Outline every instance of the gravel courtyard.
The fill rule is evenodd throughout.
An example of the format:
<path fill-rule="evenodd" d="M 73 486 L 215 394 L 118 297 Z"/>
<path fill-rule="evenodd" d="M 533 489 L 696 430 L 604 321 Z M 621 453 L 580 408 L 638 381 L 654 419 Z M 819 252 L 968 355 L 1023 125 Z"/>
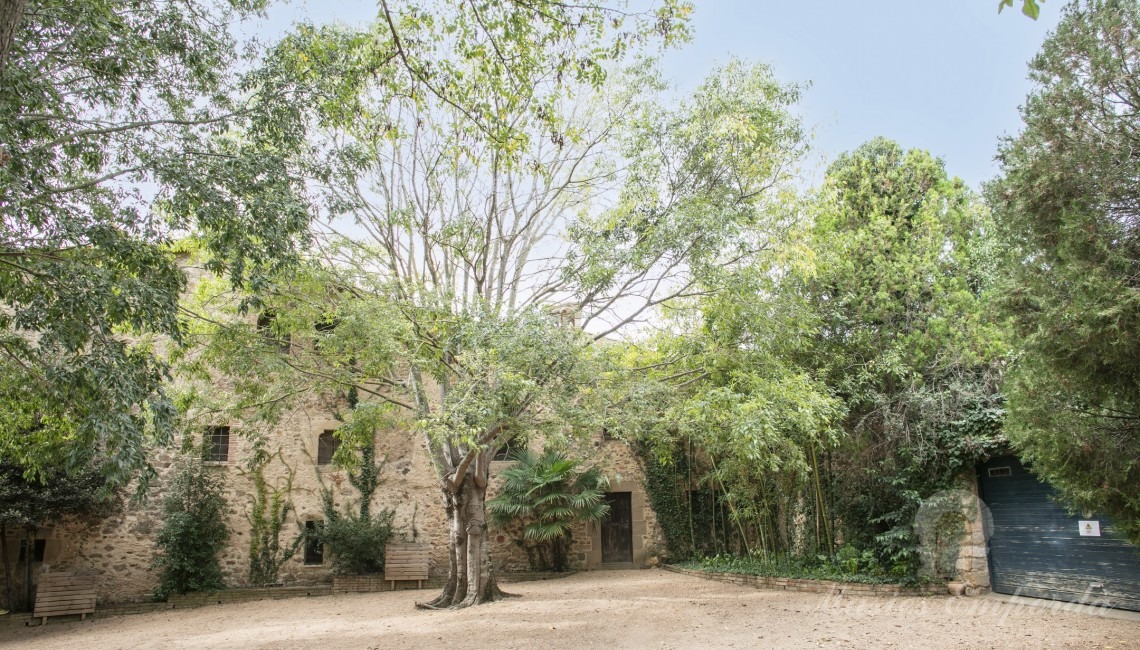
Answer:
<path fill-rule="evenodd" d="M 30 650 L 68 648 L 95 650 L 155 648 L 251 649 L 256 648 L 382 648 L 727 648 L 732 647 L 941 648 L 1140 648 L 1140 622 L 1034 607 L 1018 606 L 987 598 L 914 597 L 892 598 L 835 596 L 757 590 L 656 570 L 583 572 L 565 579 L 507 585 L 508 590 L 523 597 L 458 612 L 432 612 L 413 609 L 413 601 L 429 599 L 434 591 L 407 591 L 256 602 L 117 617 L 0 632 L 0 646 Z"/>

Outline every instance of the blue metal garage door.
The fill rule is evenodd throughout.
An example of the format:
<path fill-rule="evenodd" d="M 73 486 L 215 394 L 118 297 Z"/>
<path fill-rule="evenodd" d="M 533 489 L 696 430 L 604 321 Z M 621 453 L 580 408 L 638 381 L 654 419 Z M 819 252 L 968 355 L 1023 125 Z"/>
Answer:
<path fill-rule="evenodd" d="M 992 513 L 992 528 L 989 541 L 989 564 L 992 587 L 995 592 L 1136 610 L 1140 610 L 1140 549 L 1117 536 L 1111 522 L 1101 516 L 1083 517 L 1071 516 L 1053 500 L 1054 489 L 1038 481 L 1015 457 L 1002 457 L 989 461 L 980 470 L 981 497 Z"/>

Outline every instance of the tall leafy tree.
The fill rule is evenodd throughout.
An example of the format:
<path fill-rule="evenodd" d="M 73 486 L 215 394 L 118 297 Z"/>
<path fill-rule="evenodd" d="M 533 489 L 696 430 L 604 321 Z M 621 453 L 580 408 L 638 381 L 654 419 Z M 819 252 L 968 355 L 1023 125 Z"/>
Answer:
<path fill-rule="evenodd" d="M 0 368 L 5 379 L 0 389 L 0 456 L 13 459 L 35 472 L 55 463 L 78 469 L 95 453 L 111 479 L 120 482 L 145 465 L 146 444 L 169 439 L 174 412 L 162 386 L 167 370 L 148 337 L 160 337 L 177 344 L 183 336 L 176 304 L 186 282 L 168 245 L 176 234 L 194 233 L 212 270 L 236 284 L 255 282 L 293 256 L 308 224 L 309 210 L 293 156 L 300 142 L 302 112 L 285 96 L 261 92 L 235 75 L 236 45 L 229 31 L 236 21 L 261 6 L 261 2 L 54 0 L 30 0 L 3 3 L 0 93 Z"/>
<path fill-rule="evenodd" d="M 844 440 L 833 458 L 835 507 L 847 530 L 847 540 L 879 549 L 881 558 L 903 568 L 916 565 L 915 541 L 910 526 L 920 501 L 937 490 L 951 486 L 961 472 L 1002 444 L 1000 429 L 1001 400 L 997 387 L 1003 346 L 1001 332 L 985 307 L 992 288 L 995 259 L 991 213 L 960 179 L 949 177 L 941 162 L 923 150 L 905 150 L 893 141 L 878 137 L 836 160 L 830 167 L 813 234 L 818 260 L 814 275 L 803 284 L 803 292 L 819 320 L 811 351 L 801 357 L 845 404 Z"/>
<path fill-rule="evenodd" d="M 0 428 L 0 453 L 36 470 L 57 462 L 80 468 L 93 453 L 111 460 L 100 464 L 119 482 L 146 465 L 146 445 L 169 440 L 174 411 L 162 387 L 167 368 L 146 338 L 154 336 L 179 345 L 184 333 L 175 304 L 186 282 L 168 247 L 173 238 L 192 233 L 209 271 L 255 289 L 300 251 L 313 209 L 306 197 L 306 181 L 321 179 L 320 154 L 307 146 L 307 132 L 379 121 L 361 101 L 369 85 L 419 102 L 428 96 L 464 116 L 464 127 L 511 150 L 521 135 L 503 116 L 525 111 L 557 131 L 555 112 L 532 91 L 546 80 L 600 81 L 605 63 L 655 33 L 665 40 L 683 37 L 688 6 L 670 1 L 651 14 L 628 14 L 601 6 L 504 0 L 486 3 L 380 2 L 377 26 L 368 32 L 304 27 L 244 75 L 235 74 L 240 52 L 234 37 L 236 21 L 262 10 L 265 0 L 113 1 L 11 0 L 0 4 L 0 309 L 0 366 L 10 382 L 0 389 L 0 400 L 19 415 Z M 34 413 L 18 405 L 36 403 Z"/>
<path fill-rule="evenodd" d="M 1003 305 L 1018 332 L 1021 350 L 1007 386 L 1010 402 L 1009 435 L 1038 474 L 1049 481 L 1078 509 L 1102 511 L 1115 518 L 1133 541 L 1140 541 L 1140 274 L 1140 96 L 1135 74 L 1140 67 L 1140 7 L 1132 1 L 1096 0 L 1075 2 L 1065 9 L 1062 21 L 1029 66 L 1035 87 L 1022 110 L 1024 130 L 1002 144 L 999 155 L 1004 175 L 987 188 L 1008 253 Z"/>
<path fill-rule="evenodd" d="M 349 426 L 359 418 L 373 418 L 383 404 L 411 416 L 436 468 L 451 533 L 448 582 L 430 607 L 464 607 L 500 597 L 489 555 L 484 504 L 491 455 L 514 436 L 540 434 L 555 438 L 598 429 L 601 419 L 591 403 L 601 393 L 606 352 L 593 343 L 642 323 L 667 300 L 716 290 L 697 283 L 696 273 L 732 263 L 754 246 L 751 227 L 772 186 L 783 183 L 802 146 L 802 131 L 786 110 L 797 94 L 773 80 L 767 67 L 734 64 L 718 72 L 688 101 L 670 108 L 658 100 L 656 79 L 637 68 L 604 93 L 579 84 L 575 101 L 558 101 L 560 130 L 551 134 L 548 118 L 520 109 L 510 119 L 521 136 L 507 143 L 468 128 L 467 118 L 443 104 L 423 105 L 414 98 L 384 96 L 372 122 L 359 121 L 338 135 L 325 196 L 352 219 L 352 226 L 330 224 L 318 259 L 304 273 L 282 281 L 265 301 L 274 307 L 278 331 L 294 337 L 289 354 L 256 342 L 258 334 L 248 322 L 209 332 L 211 344 L 187 360 L 187 370 L 217 369 L 247 379 L 237 384 L 244 391 L 224 398 L 227 409 L 253 417 L 301 395 L 346 393 L 353 386 L 363 399 L 351 412 L 339 401 L 346 423 L 341 434 L 375 429 Z M 225 304 L 206 282 L 200 295 L 202 308 Z M 351 226 L 360 230 L 350 237 L 335 233 Z M 254 360 L 241 350 L 261 351 Z"/>

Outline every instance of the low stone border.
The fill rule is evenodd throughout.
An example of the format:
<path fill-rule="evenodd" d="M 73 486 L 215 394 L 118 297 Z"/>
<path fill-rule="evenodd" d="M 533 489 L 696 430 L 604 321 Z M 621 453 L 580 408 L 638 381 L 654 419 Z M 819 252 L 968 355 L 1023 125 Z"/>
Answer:
<path fill-rule="evenodd" d="M 368 593 L 388 591 L 393 591 L 390 585 L 386 580 L 383 573 L 368 575 L 334 575 L 330 593 L 340 594 L 351 593 Z M 442 587 L 445 579 L 438 577 L 432 577 L 423 581 L 423 591 Z M 417 586 L 413 580 L 397 582 L 395 590 L 417 590 Z"/>
<path fill-rule="evenodd" d="M 237 588 L 211 592 L 201 592 L 179 595 L 172 595 L 164 602 L 132 602 L 97 605 L 95 614 L 89 614 L 87 620 L 104 617 L 145 613 L 178 608 L 193 608 L 230 603 L 247 602 L 269 599 L 276 600 L 290 598 L 323 596 L 333 593 L 330 585 L 313 585 L 311 586 L 288 587 Z M 17 613 L 0 616 L 0 629 L 39 625 L 39 620 L 33 618 L 30 613 Z M 48 625 L 60 622 L 81 620 L 79 615 L 52 617 Z"/>
<path fill-rule="evenodd" d="M 95 618 L 145 613 L 178 608 L 194 608 L 232 603 L 324 596 L 335 594 L 388 591 L 383 574 L 360 576 L 334 576 L 333 585 L 323 584 L 304 586 L 250 588 L 236 588 L 210 592 L 200 592 L 169 596 L 166 602 L 133 602 L 98 605 L 94 614 L 89 614 L 87 621 Z M 545 572 L 500 573 L 499 578 L 505 583 L 557 579 L 573 576 L 577 571 L 567 571 L 561 573 Z M 38 619 L 34 619 L 30 613 L 16 613 L 0 616 L 0 629 L 39 625 Z M 444 581 L 440 578 L 432 578 L 425 582 L 425 590 L 442 587 Z M 79 615 L 52 617 L 50 624 L 80 620 Z"/>
<path fill-rule="evenodd" d="M 895 584 L 871 584 L 789 578 L 706 571 L 684 568 L 672 565 L 662 565 L 663 569 L 676 573 L 763 589 L 843 595 L 900 596 L 918 596 L 947 595 L 947 589 L 945 585 L 904 586 Z"/>
<path fill-rule="evenodd" d="M 501 573 L 497 577 L 504 582 L 511 583 L 548 580 L 565 578 L 576 574 L 577 570 L 570 570 L 562 572 L 519 572 Z"/>
<path fill-rule="evenodd" d="M 199 592 L 169 596 L 164 604 L 168 608 L 186 608 L 210 605 L 253 601 L 269 599 L 275 600 L 302 597 L 326 596 L 332 593 L 332 586 L 325 584 L 306 586 L 245 588 L 236 588 L 210 592 Z"/>

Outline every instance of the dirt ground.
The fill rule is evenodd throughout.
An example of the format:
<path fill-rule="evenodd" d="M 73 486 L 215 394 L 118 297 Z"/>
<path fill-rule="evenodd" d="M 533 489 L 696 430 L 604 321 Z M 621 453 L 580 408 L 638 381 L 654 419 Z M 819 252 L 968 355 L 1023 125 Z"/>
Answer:
<path fill-rule="evenodd" d="M 414 610 L 414 600 L 427 600 L 435 593 L 423 590 L 255 602 L 125 616 L 2 631 L 0 645 L 28 650 L 66 648 L 93 650 L 160 648 L 252 649 L 257 648 L 381 649 L 434 648 L 728 648 L 733 647 L 828 648 L 1140 648 L 1140 621 L 1114 619 L 1051 608 L 1019 606 L 987 598 L 913 597 L 849 597 L 758 590 L 657 570 L 582 572 L 564 579 L 508 585 L 508 590 L 523 596 L 459 612 Z"/>

